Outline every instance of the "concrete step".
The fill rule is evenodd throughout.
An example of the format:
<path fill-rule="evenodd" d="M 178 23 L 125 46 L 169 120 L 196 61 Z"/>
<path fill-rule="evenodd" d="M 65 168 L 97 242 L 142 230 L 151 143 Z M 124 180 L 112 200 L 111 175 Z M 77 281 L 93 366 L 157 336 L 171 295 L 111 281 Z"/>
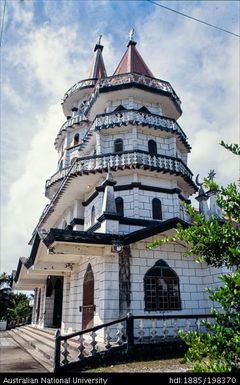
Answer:
<path fill-rule="evenodd" d="M 27 344 L 33 348 L 38 352 L 44 356 L 47 361 L 53 363 L 54 355 L 54 345 L 50 346 L 46 345 L 46 340 L 41 339 L 43 340 L 40 341 L 33 335 L 26 334 L 26 332 L 22 330 L 21 331 L 21 327 L 16 329 L 11 330 L 15 335 L 22 338 Z"/>
<path fill-rule="evenodd" d="M 54 336 L 47 335 L 46 333 L 39 333 L 35 330 L 32 328 L 21 328 L 21 335 L 24 334 L 24 336 L 27 336 L 31 338 L 36 344 L 40 342 L 42 346 L 43 343 L 44 345 L 45 346 L 51 348 L 52 348 L 54 352 L 55 344 Z"/>
<path fill-rule="evenodd" d="M 44 339 L 48 339 L 50 341 L 55 341 L 55 335 L 56 329 L 51 329 L 53 330 L 39 328 L 29 325 L 27 326 L 23 326 L 22 329 L 23 330 L 27 332 L 30 332 L 35 334 L 35 335 L 43 337 Z"/>
<path fill-rule="evenodd" d="M 45 368 L 47 372 L 52 372 L 53 370 L 53 366 L 51 362 L 46 357 L 46 355 L 43 355 L 40 351 L 35 348 L 29 339 L 30 338 L 24 338 L 24 333 L 25 332 L 21 331 L 21 327 L 17 329 L 15 329 L 9 330 L 8 333 L 14 340 L 19 346 L 27 352 L 37 361 Z"/>
<path fill-rule="evenodd" d="M 43 329 L 31 326 L 25 326 L 21 328 L 29 335 L 36 338 L 36 340 L 44 341 L 48 346 L 56 348 L 55 347 L 55 333 L 54 329 Z M 74 350 L 72 351 L 78 352 L 78 347 L 79 343 L 78 343 L 77 339 L 70 339 L 72 340 L 68 340 L 69 350 Z"/>

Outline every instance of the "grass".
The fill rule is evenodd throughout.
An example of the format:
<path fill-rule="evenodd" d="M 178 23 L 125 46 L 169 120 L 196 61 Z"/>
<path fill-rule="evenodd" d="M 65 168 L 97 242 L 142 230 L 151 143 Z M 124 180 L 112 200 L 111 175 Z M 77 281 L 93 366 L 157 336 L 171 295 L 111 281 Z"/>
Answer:
<path fill-rule="evenodd" d="M 177 358 L 175 359 L 167 359 L 143 361 L 137 361 L 112 365 L 108 366 L 104 366 L 99 368 L 86 370 L 86 373 L 111 373 L 132 372 L 138 373 L 141 372 L 156 372 L 160 373 L 165 372 L 191 372 L 192 365 L 184 362 L 182 358 Z"/>

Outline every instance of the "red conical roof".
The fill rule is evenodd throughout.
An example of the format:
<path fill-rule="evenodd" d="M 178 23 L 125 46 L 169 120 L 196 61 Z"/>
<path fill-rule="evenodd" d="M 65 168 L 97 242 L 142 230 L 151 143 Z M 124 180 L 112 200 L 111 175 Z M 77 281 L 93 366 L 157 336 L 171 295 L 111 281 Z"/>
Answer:
<path fill-rule="evenodd" d="M 91 68 L 89 75 L 89 79 L 94 79 L 94 78 L 98 79 L 107 77 L 107 74 L 102 54 L 103 46 L 97 43 L 94 50 L 95 54 Z"/>
<path fill-rule="evenodd" d="M 128 44 L 128 47 L 121 60 L 118 66 L 113 75 L 117 75 L 125 73 L 131 73 L 133 72 L 142 74 L 147 76 L 154 77 L 154 76 L 144 61 L 140 54 L 136 48 L 136 42 L 130 40 Z"/>

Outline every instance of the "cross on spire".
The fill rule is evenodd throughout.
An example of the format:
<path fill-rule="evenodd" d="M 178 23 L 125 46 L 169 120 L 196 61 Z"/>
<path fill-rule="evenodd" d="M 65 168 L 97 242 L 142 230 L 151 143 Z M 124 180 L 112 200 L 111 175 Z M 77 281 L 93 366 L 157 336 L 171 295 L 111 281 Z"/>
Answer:
<path fill-rule="evenodd" d="M 101 43 L 102 35 L 101 33 L 98 37 L 98 41 L 97 44 L 100 45 Z"/>
<path fill-rule="evenodd" d="M 129 41 L 133 41 L 134 31 L 135 33 L 134 28 L 131 28 L 128 34 L 129 40 Z"/>

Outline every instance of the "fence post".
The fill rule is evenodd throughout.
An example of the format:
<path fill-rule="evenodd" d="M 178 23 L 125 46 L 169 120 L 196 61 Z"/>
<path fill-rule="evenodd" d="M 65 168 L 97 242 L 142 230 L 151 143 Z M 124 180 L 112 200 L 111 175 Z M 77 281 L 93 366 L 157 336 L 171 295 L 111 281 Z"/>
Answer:
<path fill-rule="evenodd" d="M 58 329 L 55 334 L 55 345 L 54 362 L 54 370 L 55 374 L 60 368 L 61 350 L 61 338 L 60 340 L 61 334 L 59 329 Z"/>
<path fill-rule="evenodd" d="M 128 343 L 127 346 L 127 353 L 128 355 L 132 355 L 133 354 L 134 344 L 134 319 L 131 313 L 127 313 L 126 326 L 126 331 Z"/>

